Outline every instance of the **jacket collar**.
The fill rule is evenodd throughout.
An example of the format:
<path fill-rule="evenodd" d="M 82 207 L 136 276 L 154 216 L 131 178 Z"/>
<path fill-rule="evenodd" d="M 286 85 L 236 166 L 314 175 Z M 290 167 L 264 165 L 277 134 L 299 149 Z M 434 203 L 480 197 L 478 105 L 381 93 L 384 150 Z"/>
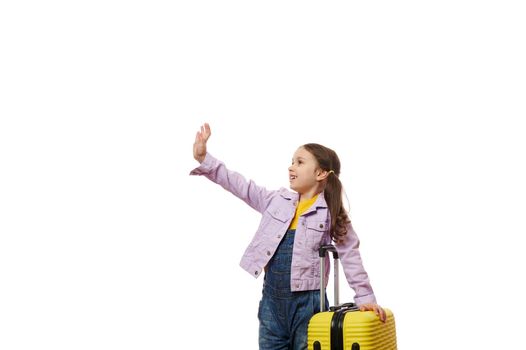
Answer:
<path fill-rule="evenodd" d="M 328 208 L 327 203 L 324 196 L 324 192 L 322 191 L 318 196 L 316 200 L 313 204 L 303 215 L 304 215 L 317 210 L 319 208 Z M 299 200 L 299 194 L 295 192 L 292 192 L 284 188 L 283 187 L 280 191 L 280 195 L 284 198 L 290 200 Z"/>
<path fill-rule="evenodd" d="M 302 214 L 305 215 L 306 215 L 317 210 L 319 208 L 328 208 L 327 203 L 324 196 L 324 192 L 322 190 L 322 192 L 318 194 L 318 196 L 316 200 L 313 204 L 307 211 Z"/>

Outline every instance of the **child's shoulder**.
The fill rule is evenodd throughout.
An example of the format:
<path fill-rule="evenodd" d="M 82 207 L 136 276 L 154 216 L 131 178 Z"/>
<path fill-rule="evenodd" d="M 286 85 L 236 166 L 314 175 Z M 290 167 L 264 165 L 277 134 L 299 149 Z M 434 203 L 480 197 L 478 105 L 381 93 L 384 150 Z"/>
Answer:
<path fill-rule="evenodd" d="M 296 199 L 299 197 L 298 193 L 289 190 L 289 189 L 282 187 L 278 189 L 277 192 L 280 196 L 286 199 L 293 200 L 291 199 Z"/>
<path fill-rule="evenodd" d="M 273 191 L 272 197 L 267 206 L 266 211 L 270 213 L 270 215 L 284 221 L 288 220 L 291 213 L 291 209 L 296 207 L 290 204 L 296 202 L 299 196 L 296 192 L 293 192 L 283 187 Z"/>
<path fill-rule="evenodd" d="M 286 188 L 282 187 L 280 188 L 269 192 L 270 196 L 268 198 L 270 199 L 268 204 L 272 207 L 280 207 L 285 205 L 291 202 L 292 201 L 297 201 L 299 197 L 299 195 L 295 192 L 291 191 Z"/>

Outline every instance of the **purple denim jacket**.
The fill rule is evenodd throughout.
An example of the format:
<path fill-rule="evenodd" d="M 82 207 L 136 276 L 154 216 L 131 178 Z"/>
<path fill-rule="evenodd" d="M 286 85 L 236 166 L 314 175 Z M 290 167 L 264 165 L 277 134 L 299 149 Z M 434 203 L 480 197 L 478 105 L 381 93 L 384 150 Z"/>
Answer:
<path fill-rule="evenodd" d="M 252 240 L 241 259 L 240 266 L 253 276 L 259 277 L 276 250 L 281 240 L 288 228 L 294 216 L 299 197 L 298 193 L 292 192 L 284 188 L 277 190 L 269 190 L 255 184 L 252 180 L 248 181 L 240 174 L 230 170 L 221 162 L 208 153 L 199 167 L 191 171 L 189 175 L 202 175 L 214 182 L 244 201 L 255 210 L 262 214 L 262 218 L 258 228 Z M 331 242 L 329 231 L 330 225 L 330 214 L 322 192 L 315 202 L 299 219 L 294 241 L 291 272 L 291 291 L 315 290 L 320 288 L 320 262 L 318 251 L 321 244 L 327 244 Z M 364 269 L 359 251 L 359 240 L 350 223 L 344 241 L 335 245 L 349 285 L 355 292 L 354 302 L 359 305 L 366 303 L 377 303 L 367 274 Z M 327 268 L 325 281 L 328 281 L 329 270 Z"/>

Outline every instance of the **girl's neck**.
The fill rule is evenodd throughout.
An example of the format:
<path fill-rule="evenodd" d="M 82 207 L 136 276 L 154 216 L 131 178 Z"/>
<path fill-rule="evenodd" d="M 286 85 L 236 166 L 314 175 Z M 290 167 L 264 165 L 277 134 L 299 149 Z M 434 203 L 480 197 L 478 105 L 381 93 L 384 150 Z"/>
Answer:
<path fill-rule="evenodd" d="M 319 191 L 318 193 L 314 192 L 315 193 L 308 193 L 300 194 L 299 197 L 299 201 L 304 201 L 312 199 L 314 197 L 319 195 Z"/>

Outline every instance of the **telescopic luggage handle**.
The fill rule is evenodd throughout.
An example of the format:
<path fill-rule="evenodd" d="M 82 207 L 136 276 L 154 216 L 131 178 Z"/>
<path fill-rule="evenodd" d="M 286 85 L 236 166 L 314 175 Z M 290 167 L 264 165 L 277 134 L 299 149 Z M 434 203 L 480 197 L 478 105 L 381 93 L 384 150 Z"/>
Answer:
<path fill-rule="evenodd" d="M 325 282 L 326 260 L 327 252 L 332 252 L 334 260 L 334 305 L 339 305 L 339 262 L 338 264 L 339 258 L 338 253 L 334 245 L 323 245 L 319 248 L 320 266 L 320 275 L 321 279 L 320 284 L 320 312 L 325 311 Z"/>
<path fill-rule="evenodd" d="M 356 305 L 353 303 L 346 303 L 342 305 L 339 305 L 339 256 L 335 246 L 333 245 L 323 245 L 319 248 L 320 266 L 320 275 L 321 279 L 320 284 L 320 312 L 325 311 L 325 280 L 326 262 L 327 252 L 331 252 L 333 254 L 334 264 L 334 307 L 329 308 L 332 310 L 336 310 L 342 308 L 356 308 Z"/>

